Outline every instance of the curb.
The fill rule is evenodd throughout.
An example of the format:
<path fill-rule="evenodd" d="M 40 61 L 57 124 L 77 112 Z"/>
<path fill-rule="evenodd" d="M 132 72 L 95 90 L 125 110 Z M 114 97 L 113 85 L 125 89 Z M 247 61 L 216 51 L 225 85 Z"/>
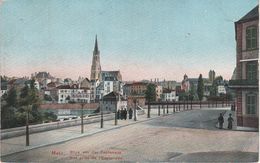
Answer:
<path fill-rule="evenodd" d="M 20 151 L 16 152 L 3 155 L 2 154 L 0 158 L 5 157 L 7 157 L 11 155 L 20 153 L 34 149 L 40 148 L 42 147 L 46 147 L 48 146 L 60 144 L 66 142 L 80 138 L 91 136 L 97 134 L 104 132 L 113 130 L 118 129 L 132 125 L 139 123 L 140 123 L 152 120 L 158 118 L 165 117 L 163 116 L 173 115 L 171 114 L 167 114 L 169 115 L 160 116 L 138 121 L 138 120 L 133 122 L 133 123 L 128 124 L 120 126 L 117 126 L 113 128 L 103 130 L 91 133 L 87 133 L 83 135 L 78 136 L 71 138 L 70 138 L 56 142 L 44 144 L 36 146 L 30 147 L 29 147 L 26 149 L 24 149 Z"/>

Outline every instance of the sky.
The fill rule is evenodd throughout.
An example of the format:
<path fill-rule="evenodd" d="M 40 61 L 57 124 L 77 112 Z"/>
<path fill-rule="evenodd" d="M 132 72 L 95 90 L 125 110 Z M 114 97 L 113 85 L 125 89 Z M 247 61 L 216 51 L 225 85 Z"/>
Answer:
<path fill-rule="evenodd" d="M 230 79 L 236 64 L 236 51 L 234 22 L 241 18 L 258 4 L 258 0 L 122 0 L 0 0 L 0 34 L 1 74 L 9 76 L 28 76 L 35 72 L 46 71 L 56 77 L 77 79 L 79 76 L 90 77 L 90 72 L 95 39 L 97 33 L 101 64 L 102 70 L 120 70 L 123 80 L 138 80 L 155 78 L 181 81 L 185 73 L 192 78 L 196 78 L 201 74 L 206 78 L 210 69 L 214 70 L 217 75 L 221 75 L 226 79 Z"/>

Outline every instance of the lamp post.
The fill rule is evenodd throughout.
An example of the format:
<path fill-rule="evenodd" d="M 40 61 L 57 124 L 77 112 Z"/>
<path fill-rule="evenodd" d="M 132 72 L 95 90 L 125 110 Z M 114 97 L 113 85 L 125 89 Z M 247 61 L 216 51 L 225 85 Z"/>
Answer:
<path fill-rule="evenodd" d="M 118 121 L 117 121 L 117 99 L 118 97 L 117 94 L 115 94 L 115 125 L 117 125 L 118 124 Z M 119 95 L 120 96 L 120 95 Z M 119 97 L 120 98 L 120 97 Z"/>
<path fill-rule="evenodd" d="M 103 94 L 102 96 L 102 105 L 100 106 L 101 120 L 101 125 L 100 123 L 101 126 L 99 127 L 103 128 Z"/>
<path fill-rule="evenodd" d="M 26 146 L 29 146 L 29 111 L 32 107 L 32 105 L 28 105 L 27 107 L 26 120 Z"/>
<path fill-rule="evenodd" d="M 169 114 L 168 105 L 168 100 L 166 100 L 167 106 L 166 105 L 167 109 L 167 114 Z"/>
<path fill-rule="evenodd" d="M 137 100 L 138 99 L 134 98 L 135 107 L 134 108 L 134 121 L 137 121 L 136 113 L 137 115 L 136 110 L 137 104 Z"/>
<path fill-rule="evenodd" d="M 150 118 L 150 111 L 151 109 L 150 100 L 148 100 L 148 111 L 147 118 Z"/>
<path fill-rule="evenodd" d="M 82 99 L 80 104 L 81 106 L 81 134 L 85 133 L 84 132 L 84 128 L 83 117 L 83 108 L 85 104 L 83 100 Z"/>

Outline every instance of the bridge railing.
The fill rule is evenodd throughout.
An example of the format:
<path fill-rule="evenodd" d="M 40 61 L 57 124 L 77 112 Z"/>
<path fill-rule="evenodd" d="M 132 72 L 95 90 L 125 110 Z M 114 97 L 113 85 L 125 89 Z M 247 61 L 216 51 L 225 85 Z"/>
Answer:
<path fill-rule="evenodd" d="M 30 125 L 29 128 L 30 134 L 32 133 L 36 133 L 46 131 L 58 129 L 68 127 L 76 126 L 81 124 L 81 119 L 73 119 L 71 120 L 62 121 L 47 123 L 34 125 Z M 18 127 L 9 129 L 5 129 L 1 130 L 1 139 L 5 139 L 18 136 L 25 135 L 25 128 L 24 126 L 22 127 Z M 100 115 L 95 115 L 97 116 L 88 117 L 83 119 L 84 124 L 88 124 L 98 122 L 100 121 Z M 110 120 L 114 119 L 114 113 L 110 113 L 112 114 L 104 114 L 104 120 Z"/>
<path fill-rule="evenodd" d="M 171 112 L 173 113 L 181 111 L 196 109 L 207 108 L 216 108 L 231 107 L 233 110 L 235 106 L 235 102 L 233 101 L 226 101 L 222 100 L 224 101 L 165 101 L 145 103 L 146 105 L 150 105 L 151 106 L 150 108 L 154 110 L 154 109 L 158 109 L 158 116 L 170 113 Z"/>

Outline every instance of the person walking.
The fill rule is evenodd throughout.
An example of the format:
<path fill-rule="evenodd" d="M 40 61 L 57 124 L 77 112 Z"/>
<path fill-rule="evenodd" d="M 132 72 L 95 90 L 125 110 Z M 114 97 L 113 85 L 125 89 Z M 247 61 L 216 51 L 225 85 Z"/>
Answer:
<path fill-rule="evenodd" d="M 120 110 L 120 119 L 123 120 L 124 116 L 124 112 L 122 108 Z"/>
<path fill-rule="evenodd" d="M 129 119 L 132 119 L 133 111 L 130 107 L 129 112 Z"/>
<path fill-rule="evenodd" d="M 117 119 L 120 119 L 120 111 L 118 109 L 117 114 Z"/>
<path fill-rule="evenodd" d="M 127 111 L 125 107 L 124 112 L 124 118 L 126 121 L 127 117 Z"/>
<path fill-rule="evenodd" d="M 230 129 L 231 131 L 232 127 L 232 122 L 234 121 L 232 117 L 232 116 L 231 112 L 229 115 L 228 122 L 228 129 Z"/>
<path fill-rule="evenodd" d="M 223 127 L 224 120 L 223 115 L 221 112 L 219 118 L 218 116 L 219 129 L 222 129 Z"/>

